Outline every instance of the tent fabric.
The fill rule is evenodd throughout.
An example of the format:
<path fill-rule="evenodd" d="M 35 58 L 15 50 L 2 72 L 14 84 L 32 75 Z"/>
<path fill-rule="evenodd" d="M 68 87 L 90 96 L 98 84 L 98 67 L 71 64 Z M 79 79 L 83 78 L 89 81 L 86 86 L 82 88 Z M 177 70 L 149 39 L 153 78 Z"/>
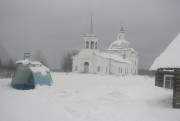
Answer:
<path fill-rule="evenodd" d="M 39 72 L 35 72 L 30 69 L 30 67 L 26 66 L 21 66 L 19 67 L 18 67 L 14 74 L 12 78 L 11 86 L 14 88 L 19 89 L 34 89 L 36 85 L 46 85 L 51 86 L 52 82 L 52 78 L 50 72 L 48 71 L 47 70 L 45 75 Z"/>

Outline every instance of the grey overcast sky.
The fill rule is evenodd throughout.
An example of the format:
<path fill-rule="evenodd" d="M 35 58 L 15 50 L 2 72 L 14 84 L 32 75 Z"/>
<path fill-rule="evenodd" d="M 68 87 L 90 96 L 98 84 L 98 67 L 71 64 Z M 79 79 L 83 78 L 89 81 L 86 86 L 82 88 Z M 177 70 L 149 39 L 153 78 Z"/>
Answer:
<path fill-rule="evenodd" d="M 23 59 L 23 52 L 29 52 L 33 55 L 39 48 L 44 53 L 51 68 L 59 68 L 60 61 L 64 53 L 71 50 L 83 48 L 83 42 L 82 37 L 89 31 L 91 10 L 93 13 L 93 30 L 99 39 L 99 49 L 107 49 L 112 42 L 116 40 L 117 31 L 120 27 L 121 21 L 123 21 L 123 25 L 126 32 L 127 39 L 131 44 L 131 45 L 139 54 L 139 68 L 148 69 L 151 65 L 156 57 L 164 50 L 180 31 L 180 0 L 0 0 L 0 44 L 4 46 L 10 56 L 14 59 Z"/>

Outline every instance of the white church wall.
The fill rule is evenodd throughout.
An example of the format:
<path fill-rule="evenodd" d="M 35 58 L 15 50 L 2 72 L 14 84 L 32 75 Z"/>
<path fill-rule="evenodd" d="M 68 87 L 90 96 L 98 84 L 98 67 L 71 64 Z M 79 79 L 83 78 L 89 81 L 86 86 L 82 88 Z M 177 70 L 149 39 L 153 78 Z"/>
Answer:
<path fill-rule="evenodd" d="M 92 53 L 93 54 L 79 54 L 79 55 L 74 57 L 73 60 L 73 72 L 77 72 L 82 73 L 84 72 L 84 63 L 87 62 L 89 63 L 89 73 L 106 74 L 123 75 L 134 75 L 138 73 L 137 68 L 138 70 L 138 64 L 136 59 L 136 65 L 132 64 L 118 62 L 111 59 L 104 58 L 96 55 Z M 135 64 L 135 61 L 134 62 Z"/>
<path fill-rule="evenodd" d="M 138 63 L 137 52 L 132 49 L 129 45 L 130 43 L 126 41 L 125 36 L 124 30 L 121 26 L 121 30 L 118 31 L 117 41 L 115 41 L 110 45 L 109 49 L 105 50 L 100 50 L 96 47 L 98 47 L 98 38 L 92 32 L 92 31 L 85 36 L 83 37 L 84 43 L 84 49 L 81 50 L 80 53 L 73 57 L 73 72 L 84 73 L 89 73 L 106 74 L 123 75 L 127 75 L 138 74 Z M 114 60 L 109 58 L 110 57 L 102 57 L 101 53 L 104 53 L 115 54 L 122 57 L 127 60 L 131 61 L 134 64 L 119 62 Z"/>
<path fill-rule="evenodd" d="M 95 73 L 104 74 L 108 74 L 109 68 L 109 59 L 105 58 L 95 55 L 95 62 L 96 62 L 94 66 L 95 70 L 94 71 Z M 98 69 L 99 67 L 100 69 L 101 70 Z"/>
<path fill-rule="evenodd" d="M 83 54 L 79 56 L 80 60 L 80 66 L 81 64 L 80 68 L 80 72 L 82 72 L 83 74 L 84 70 L 84 64 L 87 62 L 89 65 L 89 73 L 92 73 L 92 55 L 87 54 L 89 55 L 87 55 Z"/>
<path fill-rule="evenodd" d="M 73 67 L 72 72 L 80 72 L 81 68 L 80 59 L 79 60 L 79 55 L 77 55 L 73 57 L 73 59 L 72 63 Z"/>

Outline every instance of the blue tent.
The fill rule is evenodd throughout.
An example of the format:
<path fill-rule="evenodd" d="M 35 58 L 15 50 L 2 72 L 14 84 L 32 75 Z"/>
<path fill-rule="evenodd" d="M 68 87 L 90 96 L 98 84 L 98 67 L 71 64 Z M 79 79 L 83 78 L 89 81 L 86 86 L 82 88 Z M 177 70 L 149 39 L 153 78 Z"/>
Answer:
<path fill-rule="evenodd" d="M 44 66 L 33 67 L 27 66 L 19 66 L 15 72 L 12 78 L 11 86 L 14 88 L 19 89 L 34 89 L 37 84 L 42 85 L 46 85 L 51 86 L 52 82 L 52 79 L 49 69 L 48 69 Z"/>

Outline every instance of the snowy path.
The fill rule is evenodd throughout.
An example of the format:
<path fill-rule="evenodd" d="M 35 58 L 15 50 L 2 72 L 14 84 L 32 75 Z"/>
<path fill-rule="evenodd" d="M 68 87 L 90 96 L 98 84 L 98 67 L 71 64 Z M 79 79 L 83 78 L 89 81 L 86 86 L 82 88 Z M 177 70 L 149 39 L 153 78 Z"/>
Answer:
<path fill-rule="evenodd" d="M 63 73 L 52 73 L 53 77 L 54 83 L 52 87 L 44 86 L 39 86 L 34 90 L 30 90 L 24 91 L 12 89 L 9 84 L 10 84 L 11 79 L 0 80 L 0 121 L 180 121 L 180 109 L 172 109 L 172 90 L 168 90 L 160 88 L 154 86 L 154 79 L 152 78 L 140 76 L 135 76 L 123 77 L 94 75 L 78 74 L 69 74 L 67 75 Z"/>

